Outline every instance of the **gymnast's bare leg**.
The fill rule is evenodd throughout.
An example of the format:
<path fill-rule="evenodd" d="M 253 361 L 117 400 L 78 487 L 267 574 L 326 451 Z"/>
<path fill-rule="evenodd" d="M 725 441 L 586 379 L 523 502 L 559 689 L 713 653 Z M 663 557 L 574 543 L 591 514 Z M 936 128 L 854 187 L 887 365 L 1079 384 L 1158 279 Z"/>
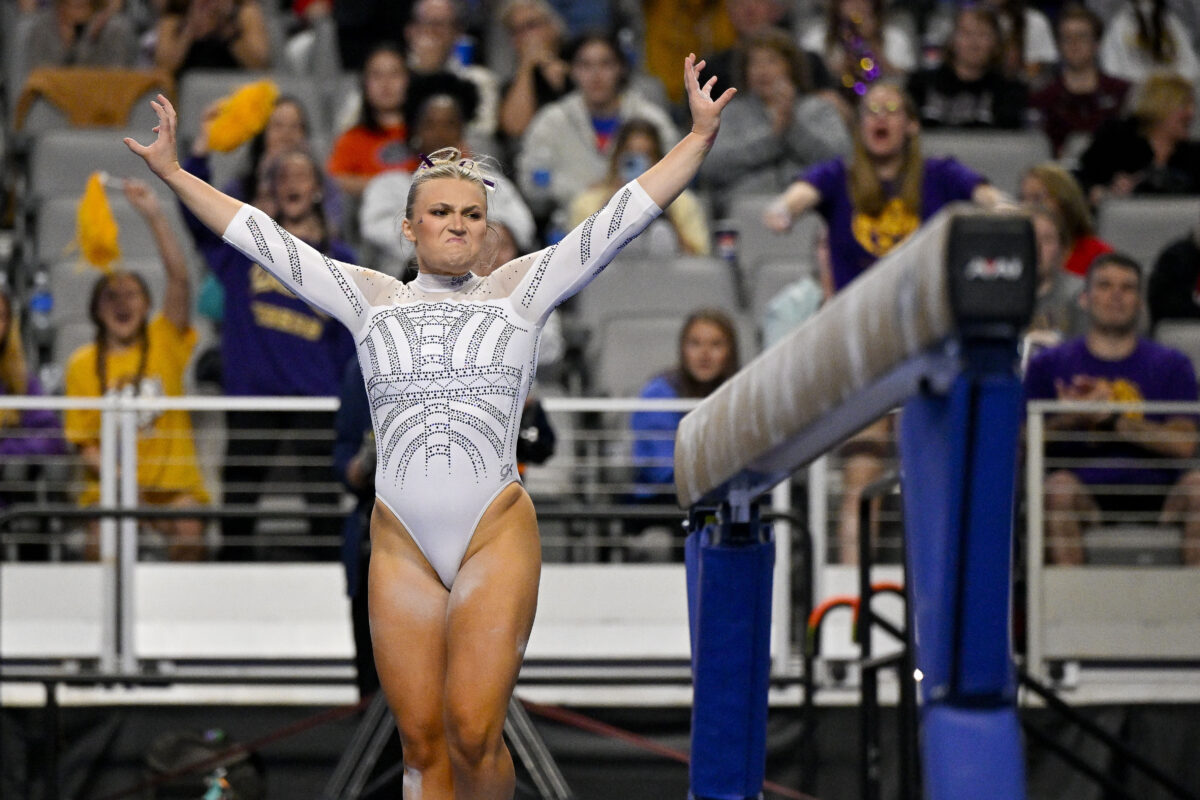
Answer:
<path fill-rule="evenodd" d="M 523 487 L 514 483 L 502 491 L 488 508 L 475 531 L 452 589 L 447 591 L 403 527 L 380 502 L 373 513 L 369 597 L 372 638 L 380 681 L 399 728 L 405 761 L 403 800 L 511 800 L 516 786 L 513 763 L 502 736 L 504 720 L 533 621 L 540 573 L 540 546 L 533 506 Z"/>

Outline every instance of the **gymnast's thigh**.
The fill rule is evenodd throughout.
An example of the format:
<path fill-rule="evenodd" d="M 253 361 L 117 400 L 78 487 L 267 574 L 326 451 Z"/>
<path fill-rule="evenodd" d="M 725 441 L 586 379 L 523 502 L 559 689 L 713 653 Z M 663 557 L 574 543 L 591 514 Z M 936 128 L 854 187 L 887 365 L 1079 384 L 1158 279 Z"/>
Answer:
<path fill-rule="evenodd" d="M 444 687 L 446 671 L 446 613 L 450 595 L 401 524 L 382 503 L 376 502 L 371 524 L 372 546 L 368 583 L 370 627 L 376 665 L 381 684 L 397 722 L 406 748 L 420 744 L 428 746 L 443 738 Z"/>
<path fill-rule="evenodd" d="M 446 714 L 458 730 L 465 727 L 482 737 L 499 736 L 532 626 L 536 606 L 541 564 L 541 551 L 533 505 L 523 487 L 515 483 L 499 494 L 479 523 L 451 590 L 448 620 L 448 656 L 446 690 Z"/>

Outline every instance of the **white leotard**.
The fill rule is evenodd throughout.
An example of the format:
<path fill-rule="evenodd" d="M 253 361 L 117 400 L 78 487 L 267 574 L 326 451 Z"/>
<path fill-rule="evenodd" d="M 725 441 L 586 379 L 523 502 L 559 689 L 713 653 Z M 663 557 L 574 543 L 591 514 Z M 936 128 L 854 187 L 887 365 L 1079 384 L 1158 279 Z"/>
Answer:
<path fill-rule="evenodd" d="M 635 180 L 557 244 L 506 264 L 486 277 L 441 278 L 424 273 L 409 285 L 375 271 L 331 260 L 281 229 L 272 219 L 249 205 L 243 206 L 225 232 L 223 239 L 263 267 L 301 298 L 345 324 L 354 336 L 367 391 L 378 450 L 376 495 L 400 520 L 448 588 L 452 584 L 479 519 L 502 488 L 519 479 L 515 461 L 516 438 L 523 405 L 534 376 L 539 332 L 553 309 L 592 280 L 661 211 Z"/>

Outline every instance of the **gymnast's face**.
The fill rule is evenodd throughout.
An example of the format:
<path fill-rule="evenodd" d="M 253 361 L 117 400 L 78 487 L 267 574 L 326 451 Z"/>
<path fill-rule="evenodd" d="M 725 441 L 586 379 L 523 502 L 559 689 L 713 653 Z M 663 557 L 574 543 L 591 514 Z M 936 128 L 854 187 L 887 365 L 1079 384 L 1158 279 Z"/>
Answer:
<path fill-rule="evenodd" d="M 731 342 L 719 326 L 709 321 L 701 319 L 692 323 L 684 335 L 682 343 L 683 369 L 697 382 L 708 383 L 719 377 L 725 370 L 732 356 Z"/>
<path fill-rule="evenodd" d="M 487 229 L 486 202 L 482 188 L 468 180 L 456 178 L 437 178 L 425 182 L 418 188 L 413 204 L 412 217 L 402 221 L 402 234 L 414 244 L 420 271 L 438 274 L 459 275 L 464 274 L 477 264 Z"/>

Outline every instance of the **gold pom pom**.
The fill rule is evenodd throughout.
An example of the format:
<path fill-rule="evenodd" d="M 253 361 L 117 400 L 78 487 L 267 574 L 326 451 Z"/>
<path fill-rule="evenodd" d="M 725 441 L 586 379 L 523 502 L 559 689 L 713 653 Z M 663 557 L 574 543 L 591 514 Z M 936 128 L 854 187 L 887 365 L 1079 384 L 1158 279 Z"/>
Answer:
<path fill-rule="evenodd" d="M 77 215 L 77 242 L 83 259 L 89 264 L 105 272 L 109 271 L 112 263 L 121 256 L 118 241 L 118 227 L 104 190 L 101 174 L 97 171 L 89 177 L 84 194 L 79 205 Z"/>
<path fill-rule="evenodd" d="M 209 147 L 218 152 L 230 152 L 255 136 L 265 128 L 279 94 L 278 88 L 272 81 L 259 81 L 244 86 L 230 96 L 223 99 L 218 113 L 208 125 Z"/>

